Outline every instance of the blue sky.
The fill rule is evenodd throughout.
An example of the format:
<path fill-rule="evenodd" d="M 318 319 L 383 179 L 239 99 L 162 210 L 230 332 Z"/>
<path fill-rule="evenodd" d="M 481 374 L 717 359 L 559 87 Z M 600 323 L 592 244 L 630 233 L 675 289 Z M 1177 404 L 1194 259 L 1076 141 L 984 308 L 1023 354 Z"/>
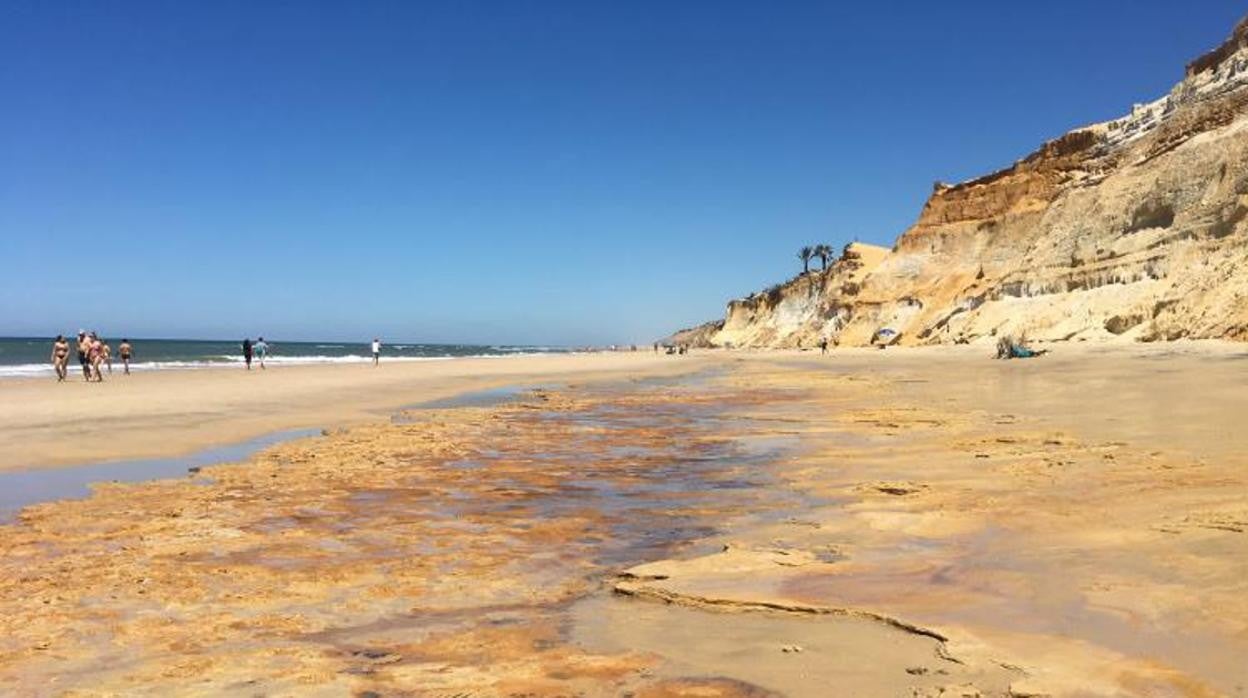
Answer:
<path fill-rule="evenodd" d="M 260 334 L 287 339 L 359 339 L 570 344 L 643 341 L 721 314 L 725 301 L 791 276 L 800 244 L 852 240 L 889 244 L 912 222 L 935 180 L 958 181 L 1002 167 L 1072 127 L 1113 117 L 1170 89 L 1187 61 L 1222 41 L 1245 8 L 1241 2 L 1217 1 L 763 3 L 727 2 L 49 2 L 0 0 L 0 334 L 52 334 L 88 325 L 115 336 L 229 337 Z"/>

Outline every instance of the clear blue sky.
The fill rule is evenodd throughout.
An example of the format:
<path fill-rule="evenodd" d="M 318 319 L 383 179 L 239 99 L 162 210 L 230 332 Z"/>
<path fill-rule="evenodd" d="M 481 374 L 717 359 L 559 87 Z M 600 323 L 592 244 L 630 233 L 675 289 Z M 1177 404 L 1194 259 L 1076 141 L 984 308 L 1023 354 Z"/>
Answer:
<path fill-rule="evenodd" d="M 888 245 L 913 221 L 934 180 L 957 181 L 1000 168 L 1071 127 L 1120 115 L 1170 89 L 1188 60 L 1219 43 L 1246 9 L 1242 1 L 1101 0 L 1097 2 L 529 2 L 60 2 L 0 0 L 0 334 L 45 334 L 93 326 L 111 335 L 221 337 L 262 334 L 276 338 L 535 343 L 641 342 L 721 314 L 725 301 L 792 275 L 799 245 L 853 239 Z"/>

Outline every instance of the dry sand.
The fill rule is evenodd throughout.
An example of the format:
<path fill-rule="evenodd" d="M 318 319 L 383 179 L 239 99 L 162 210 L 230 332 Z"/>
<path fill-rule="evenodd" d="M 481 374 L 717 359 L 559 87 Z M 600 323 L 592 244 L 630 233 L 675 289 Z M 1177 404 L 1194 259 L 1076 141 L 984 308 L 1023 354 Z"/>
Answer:
<path fill-rule="evenodd" d="M 816 354 L 722 354 L 677 358 L 608 357 L 565 387 L 500 407 L 412 411 L 401 424 L 381 419 L 271 449 L 247 464 L 211 467 L 192 477 L 146 484 L 101 486 L 91 499 L 32 506 L 0 541 L 0 693 L 20 695 L 306 695 L 465 696 L 562 695 L 709 696 L 1244 695 L 1248 674 L 1248 433 L 1241 427 L 1248 387 L 1248 354 L 1235 346 L 1067 347 L 1033 361 L 991 362 L 981 348 Z M 348 411 L 349 422 L 368 414 L 362 405 Z"/>

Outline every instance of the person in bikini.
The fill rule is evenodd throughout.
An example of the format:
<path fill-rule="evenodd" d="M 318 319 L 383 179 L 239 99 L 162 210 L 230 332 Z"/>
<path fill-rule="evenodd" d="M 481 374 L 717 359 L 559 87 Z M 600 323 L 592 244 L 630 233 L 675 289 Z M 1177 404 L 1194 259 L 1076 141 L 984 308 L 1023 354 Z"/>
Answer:
<path fill-rule="evenodd" d="M 62 335 L 58 335 L 54 343 L 51 356 L 51 360 L 59 382 L 65 381 L 67 377 L 67 364 L 70 351 L 69 343 Z"/>
<path fill-rule="evenodd" d="M 128 339 L 124 338 L 119 346 L 119 355 L 123 364 L 124 375 L 130 375 L 130 361 L 132 357 L 132 347 Z"/>
<path fill-rule="evenodd" d="M 102 377 L 101 366 L 104 360 L 104 343 L 93 333 L 89 340 L 88 356 L 90 364 L 91 374 L 93 375 L 96 382 L 102 382 Z"/>

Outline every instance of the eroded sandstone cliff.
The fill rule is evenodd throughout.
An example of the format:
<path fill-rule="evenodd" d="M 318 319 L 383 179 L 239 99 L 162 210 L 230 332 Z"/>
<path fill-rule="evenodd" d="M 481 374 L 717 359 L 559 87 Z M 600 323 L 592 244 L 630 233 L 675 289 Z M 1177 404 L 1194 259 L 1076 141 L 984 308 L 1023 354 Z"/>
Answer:
<path fill-rule="evenodd" d="M 824 338 L 840 344 L 865 345 L 883 328 L 894 329 L 903 345 L 986 340 L 1001 333 L 1024 333 L 1032 339 L 1055 340 L 1122 337 L 1127 339 L 1226 338 L 1248 340 L 1248 18 L 1244 18 L 1224 44 L 1188 64 L 1185 78 L 1158 101 L 1134 106 L 1129 116 L 1075 130 L 1047 143 L 1009 168 L 955 186 L 937 184 L 914 225 L 902 234 L 891 251 L 854 244 L 828 271 L 807 273 L 763 293 L 730 302 L 722 328 L 704 327 L 698 341 L 711 345 L 786 347 L 812 344 Z"/>

